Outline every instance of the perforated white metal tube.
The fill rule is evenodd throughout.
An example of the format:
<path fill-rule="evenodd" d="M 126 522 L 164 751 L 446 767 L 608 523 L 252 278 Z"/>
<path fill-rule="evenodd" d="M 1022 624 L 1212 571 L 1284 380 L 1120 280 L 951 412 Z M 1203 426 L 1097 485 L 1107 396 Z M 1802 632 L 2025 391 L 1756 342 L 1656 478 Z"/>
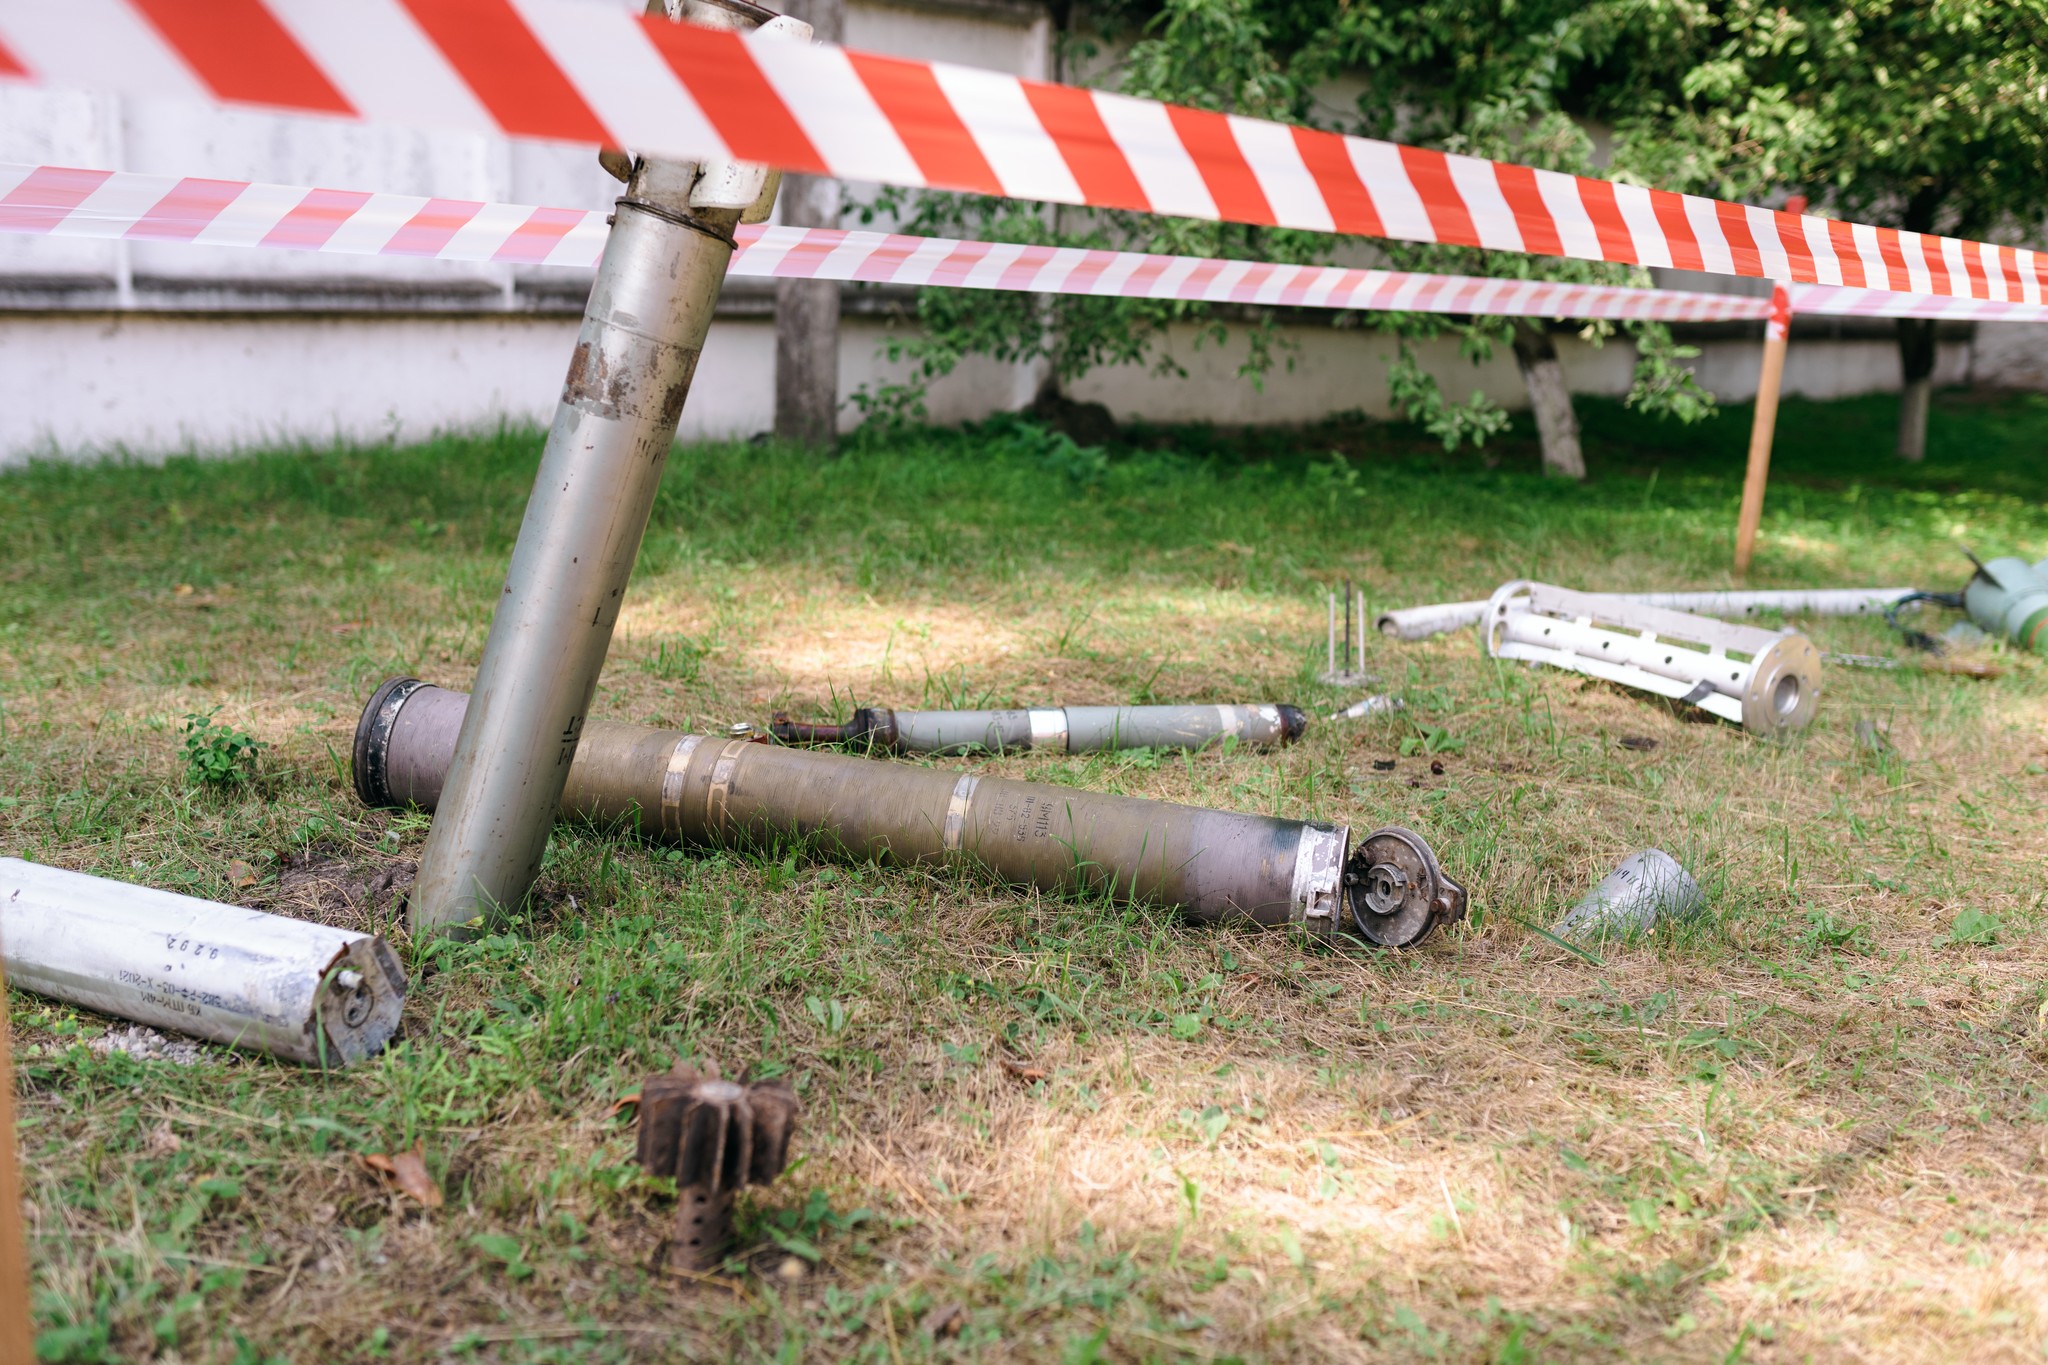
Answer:
<path fill-rule="evenodd" d="M 1819 654 L 1804 636 L 1737 624 L 1618 598 L 1579 593 L 1545 584 L 1517 582 L 1504 585 L 1486 605 L 1481 636 L 1490 655 L 1561 668 L 1691 703 L 1758 733 L 1776 734 L 1804 727 L 1817 707 L 1820 685 Z"/>
<path fill-rule="evenodd" d="M 1718 652 L 1706 652 L 1669 641 L 1649 632 L 1634 634 L 1594 626 L 1582 620 L 1570 620 L 1517 611 L 1507 617 L 1494 637 L 1499 644 L 1520 644 L 1570 652 L 1592 659 L 1634 666 L 1684 685 L 1684 692 L 1703 682 L 1739 707 L 1729 718 L 1739 720 L 1740 686 L 1752 668 L 1750 661 L 1732 659 Z"/>
<path fill-rule="evenodd" d="M 1770 611 L 1790 615 L 1875 615 L 1915 590 L 1909 587 L 1816 590 L 1682 591 L 1587 595 L 1603 599 L 1625 600 L 1726 619 L 1754 617 Z M 1418 640 L 1472 626 L 1482 618 L 1488 604 L 1483 600 L 1424 605 L 1387 611 L 1375 619 L 1378 631 L 1402 640 Z"/>

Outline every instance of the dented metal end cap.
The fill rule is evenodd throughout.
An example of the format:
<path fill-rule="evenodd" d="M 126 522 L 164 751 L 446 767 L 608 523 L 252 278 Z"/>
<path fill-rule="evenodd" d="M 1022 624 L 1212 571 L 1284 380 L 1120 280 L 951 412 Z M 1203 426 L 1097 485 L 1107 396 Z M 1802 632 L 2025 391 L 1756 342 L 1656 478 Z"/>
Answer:
<path fill-rule="evenodd" d="M 1805 635 L 1789 633 L 1755 658 L 1741 701 L 1744 729 L 1758 735 L 1781 735 L 1802 729 L 1810 723 L 1817 709 L 1821 690 L 1821 655 Z"/>
<path fill-rule="evenodd" d="M 1444 873 L 1432 849 L 1419 835 L 1401 826 L 1379 828 L 1357 842 L 1345 866 L 1344 885 L 1350 930 L 1379 946 L 1406 947 L 1421 943 L 1438 925 L 1461 921 L 1467 910 L 1467 891 Z"/>
<path fill-rule="evenodd" d="M 351 942 L 329 970 L 315 1004 L 317 1037 L 309 1048 L 316 1062 L 329 1066 L 344 1066 L 360 1062 L 380 1051 L 399 1030 L 408 983 L 402 964 L 381 937 L 362 937 Z"/>
<path fill-rule="evenodd" d="M 662 7 L 670 19 L 702 26 L 735 28 L 743 31 L 764 25 L 782 16 L 776 10 L 744 0 L 662 0 Z"/>
<path fill-rule="evenodd" d="M 395 676 L 382 684 L 365 705 L 355 733 L 352 755 L 352 774 L 355 791 L 365 806 L 375 809 L 402 806 L 405 802 L 394 799 L 388 784 L 388 755 L 391 736 L 400 711 L 409 697 L 427 684 L 415 678 Z"/>

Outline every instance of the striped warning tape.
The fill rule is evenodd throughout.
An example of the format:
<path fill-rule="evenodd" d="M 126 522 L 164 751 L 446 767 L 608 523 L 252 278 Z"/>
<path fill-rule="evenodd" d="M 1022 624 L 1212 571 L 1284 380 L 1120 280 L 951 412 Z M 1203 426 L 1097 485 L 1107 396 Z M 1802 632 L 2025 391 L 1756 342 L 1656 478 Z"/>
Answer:
<path fill-rule="evenodd" d="M 164 176 L 67 167 L 0 164 L 0 231 L 58 236 L 309 250 L 346 254 L 595 267 L 608 235 L 604 213 L 396 194 L 311 188 L 208 178 Z"/>
<path fill-rule="evenodd" d="M 729 274 L 1285 306 L 1519 316 L 1705 321 L 1763 317 L 1767 301 L 1749 296 L 1267 263 L 947 239 L 863 231 L 744 226 Z M 0 164 L 0 231 L 70 237 L 297 249 L 349 254 L 594 267 L 607 239 L 602 212 L 59 167 Z"/>
<path fill-rule="evenodd" d="M 1792 313 L 2048 322 L 2048 306 L 1802 285 L 1774 292 L 1783 302 L 1756 296 L 1255 262 L 824 229 L 742 227 L 731 276 L 813 279 L 1280 306 L 1479 315 L 1691 321 L 1768 320 L 1782 328 Z M 0 163 L 0 233 L 292 249 L 345 254 L 593 268 L 608 233 L 603 212 L 227 180 Z"/>
<path fill-rule="evenodd" d="M 2048 264 L 2031 251 L 1803 216 L 948 66 L 650 20 L 623 0 L 0 0 L 0 77 L 143 95 L 182 97 L 378 122 L 620 146 L 679 157 L 728 157 L 854 180 L 1836 286 L 2042 304 Z"/>
<path fill-rule="evenodd" d="M 1794 285 L 1791 291 L 1794 312 L 1843 316 L 1906 317 L 1984 321 L 2048 321 L 2048 307 L 2038 303 L 2011 302 L 1820 285 Z"/>
<path fill-rule="evenodd" d="M 771 228 L 743 248 L 731 271 L 736 274 L 1277 306 L 1503 316 L 1700 321 L 1762 317 L 1767 301 L 1749 296 L 1160 255 L 815 229 Z"/>

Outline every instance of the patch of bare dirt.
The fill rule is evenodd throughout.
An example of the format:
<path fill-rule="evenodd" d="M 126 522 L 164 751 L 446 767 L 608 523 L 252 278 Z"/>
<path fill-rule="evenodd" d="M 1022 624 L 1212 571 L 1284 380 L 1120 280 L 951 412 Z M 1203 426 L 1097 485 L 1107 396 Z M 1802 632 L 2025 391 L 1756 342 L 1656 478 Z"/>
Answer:
<path fill-rule="evenodd" d="M 402 916 L 404 900 L 418 869 L 414 859 L 380 857 L 354 849 L 346 851 L 315 845 L 296 859 L 288 854 L 260 908 L 329 926 L 372 934 Z"/>

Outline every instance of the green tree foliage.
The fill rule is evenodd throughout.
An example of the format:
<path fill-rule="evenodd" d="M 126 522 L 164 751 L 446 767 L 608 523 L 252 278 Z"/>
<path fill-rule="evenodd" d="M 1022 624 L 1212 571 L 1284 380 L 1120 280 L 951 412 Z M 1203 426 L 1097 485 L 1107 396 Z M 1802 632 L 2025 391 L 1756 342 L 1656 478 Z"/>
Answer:
<path fill-rule="evenodd" d="M 1139 36 L 1097 81 L 1130 93 L 1570 172 L 1760 203 L 1801 192 L 1821 212 L 1912 230 L 2031 241 L 2048 207 L 2048 0 L 1283 0 L 1110 0 L 1091 11 L 1061 11 L 1067 54 L 1080 68 L 1094 55 L 1083 33 Z M 934 376 L 968 353 L 1047 361 L 1061 382 L 1104 363 L 1141 361 L 1177 369 L 1165 332 L 1173 322 L 1198 322 L 1204 342 L 1237 332 L 1251 341 L 1244 369 L 1255 378 L 1283 355 L 1271 313 L 1171 303 L 929 291 L 919 301 L 926 335 L 901 347 Z M 916 228 L 1030 241 L 1300 262 L 1357 259 L 1356 244 L 1316 234 L 946 196 L 897 198 Z M 1343 319 L 1399 338 L 1391 385 L 1396 404 L 1451 445 L 1482 439 L 1504 420 L 1482 397 L 1454 403 L 1416 362 L 1413 340 L 1448 335 L 1475 361 L 1543 329 L 1502 319 L 1359 313 Z M 1391 268 L 1619 283 L 1644 283 L 1644 272 L 1616 266 L 1409 243 L 1377 242 L 1375 254 Z M 1639 353 L 1632 404 L 1689 420 L 1710 410 L 1664 327 L 1625 326 Z M 1932 323 L 1900 323 L 1905 376 L 1924 385 L 1934 360 Z M 1615 330 L 1598 323 L 1582 330 L 1597 343 Z M 1902 451 L 1918 450 L 1919 435 L 1902 431 Z"/>
<path fill-rule="evenodd" d="M 1593 139 L 1576 116 L 1587 111 L 1579 77 L 1609 54 L 1622 24 L 1606 10 L 1550 0 L 1505 4 L 1452 0 L 1423 5 L 1361 4 L 1351 0 L 1165 0 L 1155 8 L 1118 5 L 1067 23 L 1066 50 L 1079 66 L 1096 53 L 1076 31 L 1138 32 L 1137 40 L 1101 81 L 1131 94 L 1586 174 L 1600 173 Z M 1166 331 L 1177 321 L 1197 324 L 1197 345 L 1239 334 L 1249 343 L 1243 371 L 1254 380 L 1285 355 L 1273 312 L 1174 302 L 994 294 L 933 288 L 920 296 L 921 336 L 895 344 L 925 379 L 947 372 L 966 354 L 1048 362 L 1056 383 L 1070 380 L 1100 364 L 1146 362 L 1178 372 Z M 1324 234 L 945 195 L 886 195 L 874 212 L 905 214 L 910 230 L 1029 242 L 1311 263 L 1358 258 L 1357 243 Z M 1540 323 L 1422 314 L 1355 313 L 1343 323 L 1381 329 L 1399 339 L 1390 379 L 1394 402 L 1453 448 L 1501 429 L 1505 416 L 1479 393 L 1455 402 L 1417 362 L 1413 340 L 1450 335 L 1476 364 L 1504 345 L 1543 333 Z M 1390 268 L 1607 283 L 1648 283 L 1647 272 L 1626 267 L 1412 243 L 1375 242 L 1372 254 Z M 1659 324 L 1621 324 L 1638 348 L 1633 404 L 1690 420 L 1712 409 L 1682 363 L 1690 354 Z M 1596 344 L 1615 334 L 1615 324 L 1592 323 L 1579 330 Z"/>
<path fill-rule="evenodd" d="M 1612 6 L 1613 42 L 1595 77 L 1604 104 L 1613 109 L 1618 145 L 1638 172 L 1664 187 L 1749 200 L 1788 190 L 1806 194 L 1817 208 L 1854 221 L 1981 239 L 2035 241 L 2048 210 L 2048 4 L 2041 0 L 1856 0 L 1699 3 L 1695 0 L 1639 0 Z M 1934 323 L 1908 319 L 1899 323 L 1902 364 L 1910 395 L 1902 410 L 1900 454 L 1916 459 L 1924 448 L 1925 390 L 1934 362 Z"/>

